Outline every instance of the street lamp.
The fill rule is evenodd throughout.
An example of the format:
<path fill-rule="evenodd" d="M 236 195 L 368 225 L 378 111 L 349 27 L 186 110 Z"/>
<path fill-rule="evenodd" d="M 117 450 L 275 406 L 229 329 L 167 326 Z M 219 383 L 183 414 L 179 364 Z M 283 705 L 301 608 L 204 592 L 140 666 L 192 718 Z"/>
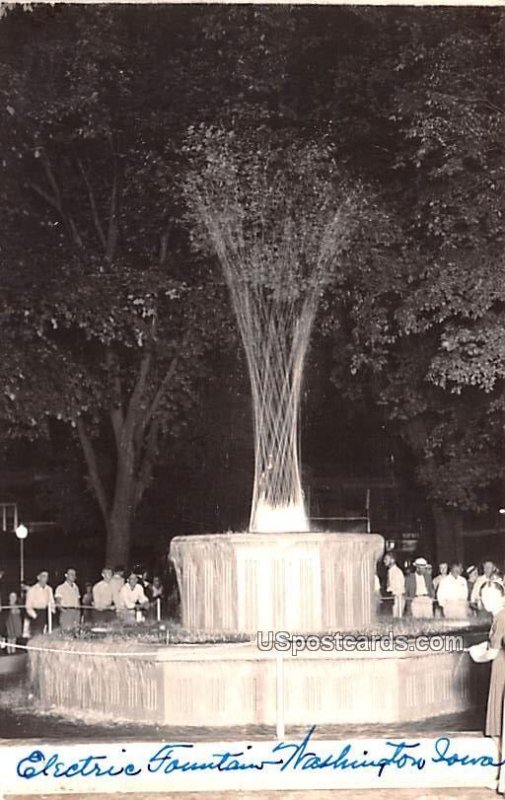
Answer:
<path fill-rule="evenodd" d="M 505 507 L 500 507 L 498 510 L 498 514 L 500 515 L 500 519 L 503 520 L 503 533 L 505 533 Z"/>
<path fill-rule="evenodd" d="M 24 541 L 28 535 L 28 530 L 26 526 L 21 524 L 16 527 L 15 532 L 20 544 L 20 579 L 21 591 L 24 583 Z"/>

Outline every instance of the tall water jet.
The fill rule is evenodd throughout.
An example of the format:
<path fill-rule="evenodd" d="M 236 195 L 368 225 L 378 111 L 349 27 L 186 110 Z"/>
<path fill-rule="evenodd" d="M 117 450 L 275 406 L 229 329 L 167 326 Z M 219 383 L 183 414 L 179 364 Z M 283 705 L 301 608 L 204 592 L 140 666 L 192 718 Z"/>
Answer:
<path fill-rule="evenodd" d="M 226 280 L 246 356 L 252 392 L 255 444 L 255 467 L 249 533 L 177 537 L 170 544 L 181 593 L 183 623 L 190 628 L 244 632 L 263 630 L 319 631 L 357 628 L 371 621 L 375 561 L 383 547 L 381 536 L 310 532 L 300 475 L 299 422 L 303 369 L 319 301 L 335 271 L 357 221 L 361 190 L 342 177 L 330 146 L 322 139 L 315 144 L 282 141 L 271 132 L 249 130 L 238 135 L 231 131 L 201 128 L 190 132 L 187 148 L 193 162 L 184 185 L 196 244 L 217 255 Z"/>
<path fill-rule="evenodd" d="M 259 532 L 309 531 L 301 483 L 298 424 L 304 362 L 320 297 L 338 262 L 339 256 L 348 239 L 357 205 L 357 190 L 343 180 L 329 147 L 324 144 L 286 144 L 264 134 L 237 135 L 231 131 L 200 129 L 191 134 L 189 146 L 196 165 L 187 179 L 186 194 L 200 235 L 210 243 L 220 262 L 228 287 L 246 355 L 252 393 L 255 441 L 254 481 L 249 530 Z"/>

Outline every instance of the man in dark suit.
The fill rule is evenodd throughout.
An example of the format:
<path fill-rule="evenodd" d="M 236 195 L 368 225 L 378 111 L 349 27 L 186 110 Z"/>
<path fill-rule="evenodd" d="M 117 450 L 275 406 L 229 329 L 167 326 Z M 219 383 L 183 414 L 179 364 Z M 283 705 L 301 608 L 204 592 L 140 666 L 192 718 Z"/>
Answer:
<path fill-rule="evenodd" d="M 427 569 L 428 564 L 425 558 L 419 557 L 412 563 L 416 571 L 406 576 L 405 585 L 405 592 L 407 603 L 407 608 L 410 612 L 411 616 L 421 618 L 433 616 L 433 606 L 434 590 L 431 576 L 428 574 Z"/>

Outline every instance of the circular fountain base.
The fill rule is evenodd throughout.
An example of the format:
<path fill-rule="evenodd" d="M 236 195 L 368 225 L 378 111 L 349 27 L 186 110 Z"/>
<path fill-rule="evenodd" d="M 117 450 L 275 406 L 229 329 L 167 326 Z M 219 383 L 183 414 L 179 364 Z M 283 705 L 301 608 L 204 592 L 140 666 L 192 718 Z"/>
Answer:
<path fill-rule="evenodd" d="M 30 652 L 32 688 L 42 706 L 73 717 L 82 712 L 89 721 L 115 718 L 143 724 L 147 722 L 175 728 L 196 727 L 274 726 L 280 688 L 283 696 L 284 718 L 287 725 L 318 725 L 400 723 L 423 719 L 440 714 L 458 713 L 481 704 L 489 679 L 489 671 L 472 662 L 467 652 L 445 650 L 372 650 L 348 652 L 299 651 L 297 655 L 283 654 L 282 687 L 278 684 L 280 654 L 274 650 L 260 650 L 255 642 L 206 645 L 153 646 L 54 639 L 49 635 L 31 640 L 35 649 Z M 466 645 L 482 639 L 482 633 L 465 635 Z"/>
<path fill-rule="evenodd" d="M 220 726 L 275 725 L 277 705 L 281 697 L 285 722 L 289 725 L 405 722 L 422 719 L 440 713 L 455 713 L 472 707 L 485 691 L 488 673 L 472 663 L 465 649 L 474 635 L 482 641 L 483 632 L 468 633 L 456 648 L 445 646 L 445 636 L 435 636 L 430 648 L 417 648 L 413 637 L 406 647 L 339 649 L 305 646 L 296 655 L 275 650 L 268 632 L 324 633 L 364 629 L 373 618 L 373 582 L 376 558 L 382 553 L 383 539 L 377 535 L 324 533 L 266 534 L 248 533 L 182 537 L 175 538 L 171 547 L 182 594 L 183 626 L 190 629 L 217 632 L 263 634 L 251 642 L 204 645 L 149 645 L 141 643 L 91 642 L 46 636 L 31 641 L 30 663 L 33 689 L 43 706 L 71 712 L 82 711 L 172 726 Z"/>
<path fill-rule="evenodd" d="M 171 544 L 171 554 L 177 573 L 181 594 L 182 624 L 190 630 L 254 633 L 261 631 L 311 632 L 357 630 L 372 621 L 374 616 L 373 590 L 376 561 L 383 552 L 384 542 L 382 536 L 371 534 L 302 532 L 298 533 L 241 533 L 198 535 L 176 537 Z"/>

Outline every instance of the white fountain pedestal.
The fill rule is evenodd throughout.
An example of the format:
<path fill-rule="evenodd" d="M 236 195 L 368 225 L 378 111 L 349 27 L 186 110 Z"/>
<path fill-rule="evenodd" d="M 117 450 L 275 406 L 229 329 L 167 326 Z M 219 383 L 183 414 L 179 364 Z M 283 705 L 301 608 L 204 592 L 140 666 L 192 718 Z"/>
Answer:
<path fill-rule="evenodd" d="M 254 533 L 180 536 L 172 540 L 170 552 L 176 569 L 181 596 L 183 626 L 191 630 L 220 631 L 255 634 L 259 631 L 318 632 L 350 630 L 359 630 L 374 619 L 374 578 L 376 563 L 383 551 L 384 539 L 374 534 L 304 532 L 300 533 Z"/>

